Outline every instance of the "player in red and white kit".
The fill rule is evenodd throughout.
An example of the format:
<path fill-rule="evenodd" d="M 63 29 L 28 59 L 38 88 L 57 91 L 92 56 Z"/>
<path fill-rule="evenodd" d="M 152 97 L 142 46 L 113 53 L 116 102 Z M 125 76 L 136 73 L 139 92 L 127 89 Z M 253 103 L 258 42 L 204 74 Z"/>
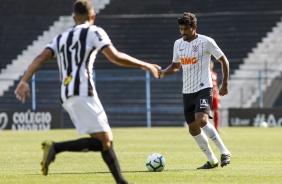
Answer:
<path fill-rule="evenodd" d="M 215 129 L 219 132 L 219 116 L 220 102 L 220 98 L 218 88 L 218 75 L 217 73 L 213 71 L 214 66 L 214 62 L 212 61 L 211 60 L 210 65 L 211 75 L 213 87 L 212 101 L 212 105 L 211 109 L 213 112 L 213 117 Z"/>

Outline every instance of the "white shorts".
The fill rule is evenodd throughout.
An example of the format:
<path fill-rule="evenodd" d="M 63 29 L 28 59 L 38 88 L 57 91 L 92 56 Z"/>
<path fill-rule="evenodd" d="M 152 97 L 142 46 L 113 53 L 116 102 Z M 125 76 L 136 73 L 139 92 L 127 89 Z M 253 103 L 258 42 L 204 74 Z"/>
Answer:
<path fill-rule="evenodd" d="M 69 114 L 72 121 L 77 130 L 78 134 L 88 134 L 100 132 L 108 132 L 110 133 L 110 137 L 112 137 L 112 134 L 110 126 L 109 127 L 107 116 L 99 99 L 96 94 L 95 96 L 73 96 L 66 100 L 62 105 L 64 108 L 68 113 Z"/>

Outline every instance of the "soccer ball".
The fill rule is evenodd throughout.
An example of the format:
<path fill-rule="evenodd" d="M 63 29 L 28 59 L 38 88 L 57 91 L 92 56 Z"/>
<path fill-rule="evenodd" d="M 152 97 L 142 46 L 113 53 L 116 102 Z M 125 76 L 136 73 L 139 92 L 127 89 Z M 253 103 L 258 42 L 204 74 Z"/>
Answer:
<path fill-rule="evenodd" d="M 164 168 L 166 164 L 165 158 L 160 154 L 158 153 L 152 153 L 154 154 L 150 154 L 146 160 L 146 167 L 147 167 L 149 171 L 154 172 L 161 172 Z"/>
<path fill-rule="evenodd" d="M 260 121 L 259 127 L 263 128 L 267 128 L 268 127 L 268 123 L 264 121 L 262 121 L 261 123 Z"/>

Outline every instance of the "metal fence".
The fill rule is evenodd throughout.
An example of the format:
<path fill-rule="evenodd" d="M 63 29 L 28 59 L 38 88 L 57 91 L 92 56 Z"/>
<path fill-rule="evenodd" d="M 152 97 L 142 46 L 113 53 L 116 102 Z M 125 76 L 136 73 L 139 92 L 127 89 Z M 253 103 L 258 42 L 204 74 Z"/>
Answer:
<path fill-rule="evenodd" d="M 179 120 L 178 126 L 184 122 L 184 116 L 179 117 L 179 113 L 183 113 L 182 103 L 181 84 L 182 86 L 181 72 L 171 77 L 167 77 L 160 80 L 155 79 L 149 72 L 140 70 L 132 69 L 123 69 L 119 70 L 115 69 L 116 70 L 96 70 L 94 73 L 94 79 L 100 99 L 101 100 L 107 113 L 112 114 L 121 112 L 144 113 L 146 114 L 146 126 L 151 128 L 152 124 L 152 114 L 162 114 L 162 113 L 167 115 L 167 111 L 172 114 L 170 115 L 175 117 L 175 121 Z M 32 110 L 37 110 L 37 95 L 36 93 L 37 83 L 42 83 L 49 81 L 58 82 L 58 75 L 57 71 L 40 71 L 32 78 L 31 83 L 31 92 L 32 98 L 31 102 Z M 112 93 L 112 92 L 117 84 L 123 84 L 120 88 L 125 88 L 129 91 L 131 87 L 136 87 L 140 88 L 138 94 L 131 94 L 137 96 L 133 98 L 128 97 L 127 99 L 132 101 L 129 103 L 124 103 L 122 97 L 117 97 L 119 101 L 119 106 L 109 104 L 108 97 L 112 98 L 117 94 Z M 168 93 L 174 94 L 174 98 L 167 94 L 171 99 L 166 98 L 164 99 L 157 99 L 161 95 L 156 94 L 163 90 L 159 88 L 164 88 L 171 87 Z M 101 85 L 108 86 L 113 86 L 106 89 L 106 88 Z M 175 101 L 175 103 L 166 103 L 169 101 Z M 99 87 L 103 87 L 103 91 L 100 90 Z M 174 87 L 176 83 L 178 84 L 177 87 Z M 164 114 L 164 118 L 163 122 L 166 121 Z M 136 101 L 145 101 L 140 103 Z M 165 96 L 166 91 L 162 94 Z M 126 82 L 129 85 L 124 85 Z M 102 101 L 107 101 L 106 104 Z M 129 86 L 134 84 L 136 86 Z M 46 76 L 52 76 L 47 78 Z M 166 125 L 170 125 L 167 122 Z M 172 123 L 170 126 L 174 125 Z M 173 84 L 174 86 L 170 86 Z M 177 115 L 173 114 L 176 113 Z"/>

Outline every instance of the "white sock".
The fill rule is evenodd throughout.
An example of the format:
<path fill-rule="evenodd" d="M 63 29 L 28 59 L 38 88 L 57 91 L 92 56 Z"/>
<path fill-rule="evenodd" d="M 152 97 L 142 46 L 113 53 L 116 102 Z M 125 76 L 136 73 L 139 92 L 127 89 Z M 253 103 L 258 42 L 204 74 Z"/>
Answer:
<path fill-rule="evenodd" d="M 193 136 L 193 137 L 198 145 L 200 149 L 201 149 L 208 159 L 208 161 L 215 163 L 219 162 L 218 161 L 218 160 L 214 154 L 208 142 L 208 138 L 206 136 L 202 131 L 199 135 L 195 136 Z"/>
<path fill-rule="evenodd" d="M 229 150 L 227 149 L 219 135 L 215 128 L 212 124 L 208 122 L 206 126 L 201 129 L 205 132 L 205 133 L 214 143 L 217 147 L 218 149 L 221 153 L 230 154 Z"/>

